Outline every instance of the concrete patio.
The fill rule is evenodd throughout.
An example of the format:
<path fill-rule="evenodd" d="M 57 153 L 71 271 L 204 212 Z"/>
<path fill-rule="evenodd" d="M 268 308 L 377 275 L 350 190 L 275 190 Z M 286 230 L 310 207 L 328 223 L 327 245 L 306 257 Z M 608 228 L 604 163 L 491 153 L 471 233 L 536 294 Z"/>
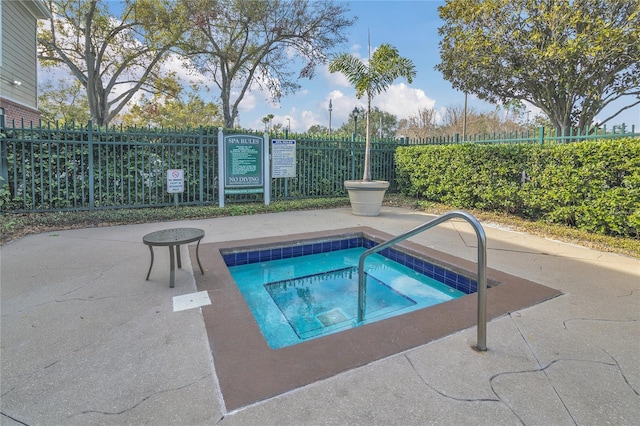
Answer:
<path fill-rule="evenodd" d="M 176 271 L 175 288 L 169 289 L 169 257 L 165 249 L 157 249 L 151 279 L 145 282 L 150 250 L 142 244 L 142 235 L 162 228 L 195 227 L 206 230 L 203 244 L 359 226 L 368 226 L 395 236 L 429 220 L 433 217 L 407 209 L 384 207 L 379 217 L 354 217 L 347 208 L 61 231 L 29 236 L 0 247 L 0 285 L 1 307 L 0 350 L 1 364 L 0 425 L 144 425 L 372 425 L 464 425 L 524 424 L 529 425 L 638 425 L 640 413 L 640 260 L 531 236 L 483 223 L 488 243 L 488 266 L 561 291 L 561 296 L 489 321 L 486 353 L 471 350 L 477 335 L 474 327 L 234 411 L 228 411 L 221 393 L 201 308 L 174 311 L 174 297 L 198 291 L 186 246 L 182 248 L 183 268 Z M 475 262 L 477 238 L 468 224 L 455 220 L 412 238 L 414 242 Z M 201 256 L 206 276 L 211 265 Z"/>

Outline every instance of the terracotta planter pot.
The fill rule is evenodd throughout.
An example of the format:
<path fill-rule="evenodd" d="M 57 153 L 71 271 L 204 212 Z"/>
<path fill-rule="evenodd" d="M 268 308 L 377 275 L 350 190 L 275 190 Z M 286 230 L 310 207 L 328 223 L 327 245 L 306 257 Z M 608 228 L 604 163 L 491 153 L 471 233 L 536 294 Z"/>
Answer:
<path fill-rule="evenodd" d="M 378 216 L 380 211 L 384 195 L 389 185 L 389 181 L 372 181 L 350 180 L 343 183 L 348 192 L 353 214 L 361 216 Z"/>

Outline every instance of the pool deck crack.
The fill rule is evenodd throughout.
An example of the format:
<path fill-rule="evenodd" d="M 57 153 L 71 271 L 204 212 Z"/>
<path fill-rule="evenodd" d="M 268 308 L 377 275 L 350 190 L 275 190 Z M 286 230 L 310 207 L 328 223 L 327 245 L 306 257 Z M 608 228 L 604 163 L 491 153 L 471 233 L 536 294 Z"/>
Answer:
<path fill-rule="evenodd" d="M 640 289 L 635 289 L 630 291 L 626 294 L 619 295 L 616 297 L 628 297 L 633 296 L 636 292 L 640 292 Z"/>
<path fill-rule="evenodd" d="M 563 399 L 547 374 L 546 369 L 559 360 L 557 359 L 552 361 L 543 367 L 533 348 L 532 348 L 511 312 L 508 315 L 520 335 L 528 350 L 535 360 L 535 361 L 539 368 L 529 372 L 534 372 L 539 371 L 543 373 L 546 379 L 551 386 L 555 394 L 570 417 L 574 424 L 577 424 L 576 420 Z M 493 380 L 501 375 L 511 373 L 498 373 L 490 378 L 490 385 L 494 394 L 495 392 L 493 385 Z M 520 373 L 525 371 L 513 372 L 514 373 Z"/>
<path fill-rule="evenodd" d="M 130 293 L 121 295 L 117 295 L 96 297 L 91 296 L 84 298 L 79 297 L 65 298 L 57 298 L 26 307 L 17 311 L 4 314 L 1 315 L 2 318 L 7 318 L 24 313 L 37 308 L 51 304 L 70 302 L 74 301 L 87 302 L 95 302 L 110 299 L 124 299 L 144 295 L 148 296 L 148 292 L 140 292 L 136 293 Z M 61 297 L 71 293 L 77 290 L 74 290 L 61 295 Z M 147 297 L 143 302 L 149 300 L 151 297 Z"/>
<path fill-rule="evenodd" d="M 602 364 L 608 365 L 615 366 L 626 384 L 636 396 L 640 396 L 640 392 L 635 388 L 633 386 L 626 375 L 622 367 L 616 358 L 605 349 L 598 346 L 597 347 L 613 360 L 613 364 L 606 363 L 602 362 Z M 568 324 L 574 321 L 582 321 L 605 322 L 612 322 L 621 323 L 638 322 L 638 319 L 626 319 L 622 320 L 616 319 L 592 318 L 571 318 L 563 321 L 563 327 L 567 330 L 569 330 Z"/>
<path fill-rule="evenodd" d="M 636 322 L 640 320 L 636 319 L 618 319 L 596 318 L 588 318 L 580 317 L 578 318 L 571 318 L 563 321 L 563 327 L 567 330 L 569 330 L 569 327 L 567 326 L 570 322 L 577 321 L 583 321 L 604 322 L 616 322 L 621 323 L 632 322 Z"/>
<path fill-rule="evenodd" d="M 411 367 L 423 384 L 441 396 L 453 400 L 463 402 L 497 402 L 503 404 L 518 420 L 522 424 L 526 424 L 525 420 L 519 415 L 515 408 L 510 405 L 504 398 L 500 396 L 499 391 L 495 386 L 495 381 L 501 377 L 534 373 L 542 373 L 556 397 L 573 424 L 578 425 L 577 421 L 561 394 L 547 373 L 552 366 L 562 363 L 576 363 L 605 366 L 615 368 L 618 372 L 626 385 L 636 396 L 640 396 L 640 392 L 634 388 L 617 359 L 605 349 L 597 347 L 602 351 L 612 360 L 610 361 L 601 361 L 585 359 L 569 358 L 559 358 L 553 359 L 544 365 L 542 364 L 520 328 L 510 312 L 509 317 L 514 324 L 522 340 L 525 344 L 534 361 L 537 365 L 537 368 L 499 372 L 492 375 L 488 378 L 488 384 L 495 398 L 463 398 L 447 394 L 431 385 L 420 373 L 412 361 L 408 353 L 404 355 Z M 639 321 L 634 319 L 628 320 L 600 319 L 586 318 L 574 318 L 563 321 L 564 328 L 568 330 L 572 321 L 630 322 L 634 322 Z"/>
<path fill-rule="evenodd" d="M 488 251 L 496 252 L 519 253 L 535 255 L 546 256 L 551 256 L 560 257 L 556 254 L 552 254 L 544 252 L 527 250 L 510 249 L 491 247 L 487 247 Z M 477 248 L 477 244 L 473 243 L 469 243 L 465 238 L 462 232 L 458 228 L 456 221 L 452 221 L 452 225 L 456 233 L 465 247 L 470 248 Z M 458 223 L 465 223 L 463 220 Z"/>
<path fill-rule="evenodd" d="M 144 403 L 152 397 L 166 393 L 178 391 L 189 387 L 194 385 L 199 382 L 206 379 L 211 376 L 211 374 L 207 374 L 191 382 L 186 384 L 178 387 L 166 389 L 151 393 L 144 397 L 134 404 L 130 406 L 119 411 L 86 410 L 80 412 L 69 416 L 66 418 L 71 418 L 89 414 L 98 414 L 106 416 L 116 416 L 124 414 L 129 412 L 133 410 L 137 407 Z"/>
<path fill-rule="evenodd" d="M 91 343 L 88 343 L 73 350 L 59 355 L 56 360 L 50 362 L 46 365 L 39 367 L 33 369 L 24 373 L 13 376 L 9 375 L 4 379 L 19 380 L 28 379 L 39 373 L 52 367 L 76 353 L 88 347 L 95 345 L 95 342 Z M 2 397 L 12 392 L 17 389 L 21 388 L 22 383 L 15 385 L 10 389 L 2 394 Z"/>
<path fill-rule="evenodd" d="M 99 347 L 101 343 L 98 339 L 80 346 L 70 351 L 59 354 L 56 359 L 43 366 L 21 374 L 13 376 L 9 376 L 6 378 L 15 379 L 19 379 L 28 378 L 42 371 L 50 368 L 56 365 L 60 362 L 67 359 L 71 356 L 91 346 Z M 114 330 L 122 327 L 134 319 L 137 315 L 131 315 L 120 322 L 105 328 L 105 331 Z M 149 295 L 143 302 L 145 302 L 150 299 Z M 51 303 L 58 302 L 57 300 L 46 303 Z M 115 297 L 122 297 L 120 296 L 112 296 Z M 12 391 L 15 387 L 11 389 Z"/>
<path fill-rule="evenodd" d="M 9 419 L 12 420 L 12 421 L 22 425 L 29 426 L 29 424 L 19 420 L 16 418 L 12 416 L 7 414 L 4 412 L 0 412 L 0 415 Z"/>
<path fill-rule="evenodd" d="M 491 388 L 496 398 L 465 398 L 449 395 L 439 390 L 430 384 L 428 382 L 420 373 L 408 355 L 408 354 L 403 355 L 415 373 L 422 383 L 442 397 L 456 401 L 463 402 L 487 402 L 498 403 L 502 404 L 509 409 L 514 416 L 519 420 L 521 424 L 525 424 L 524 422 L 512 408 L 498 395 L 492 387 Z"/>

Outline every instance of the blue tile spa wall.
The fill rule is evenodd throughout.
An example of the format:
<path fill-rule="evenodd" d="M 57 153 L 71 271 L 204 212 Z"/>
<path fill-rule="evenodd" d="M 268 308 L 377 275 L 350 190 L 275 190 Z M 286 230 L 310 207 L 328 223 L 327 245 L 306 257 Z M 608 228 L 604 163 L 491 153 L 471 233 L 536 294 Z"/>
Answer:
<path fill-rule="evenodd" d="M 223 258 L 227 266 L 232 266 L 283 259 L 360 247 L 367 249 L 374 247 L 379 243 L 364 237 L 351 237 L 332 241 L 313 242 L 293 246 L 266 248 L 229 253 L 223 253 Z M 426 276 L 437 280 L 451 287 L 468 294 L 477 292 L 477 282 L 474 280 L 442 267 L 433 264 L 393 248 L 387 248 L 378 253 L 383 256 L 399 263 Z"/>

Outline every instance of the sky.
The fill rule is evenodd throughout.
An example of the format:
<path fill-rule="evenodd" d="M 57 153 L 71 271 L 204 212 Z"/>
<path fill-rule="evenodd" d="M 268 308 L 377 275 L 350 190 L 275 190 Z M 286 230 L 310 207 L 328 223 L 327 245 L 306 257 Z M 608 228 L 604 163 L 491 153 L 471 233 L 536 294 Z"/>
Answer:
<path fill-rule="evenodd" d="M 346 52 L 355 54 L 362 58 L 367 58 L 367 39 L 369 33 L 372 49 L 384 43 L 389 43 L 398 48 L 400 55 L 411 59 L 416 67 L 417 74 L 411 85 L 402 79 L 396 80 L 387 91 L 374 98 L 373 105 L 402 119 L 414 115 L 422 108 L 433 108 L 439 111 L 448 107 L 461 108 L 464 104 L 464 94 L 454 89 L 434 68 L 440 61 L 438 28 L 443 24 L 438 15 L 438 6 L 444 5 L 445 1 L 384 1 L 361 0 L 350 2 L 350 13 L 359 18 L 348 31 L 348 43 L 337 48 L 335 52 Z M 366 107 L 366 98 L 356 99 L 355 92 L 341 73 L 330 74 L 325 66 L 317 68 L 317 75 L 311 80 L 300 80 L 303 89 L 299 93 L 283 98 L 276 107 L 261 92 L 252 92 L 239 108 L 240 124 L 244 128 L 264 129 L 262 118 L 268 114 L 274 114 L 273 124 L 282 124 L 286 129 L 290 124 L 291 132 L 303 132 L 316 123 L 329 128 L 329 101 L 332 101 L 331 127 L 335 129 L 347 122 L 349 113 L 356 107 Z M 635 125 L 636 131 L 640 130 L 640 104 L 623 113 L 607 123 L 608 129 L 617 124 Z M 492 111 L 496 107 L 469 94 L 468 107 L 480 112 Z M 630 103 L 626 101 L 606 110 L 595 118 L 605 119 L 611 111 Z M 529 115 L 532 119 L 540 111 L 531 105 Z"/>
<path fill-rule="evenodd" d="M 348 42 L 337 47 L 333 53 L 350 52 L 365 60 L 368 55 L 368 34 L 370 38 L 372 50 L 386 42 L 396 47 L 401 55 L 412 60 L 418 73 L 410 86 L 404 79 L 398 79 L 383 93 L 374 98 L 373 105 L 402 119 L 417 113 L 419 109 L 463 105 L 464 95 L 452 89 L 450 84 L 433 68 L 439 61 L 437 28 L 440 24 L 436 8 L 445 2 L 431 1 L 368 1 L 350 1 L 350 16 L 358 16 L 356 23 L 348 29 Z M 355 107 L 366 107 L 366 98 L 357 99 L 354 90 L 341 73 L 330 74 L 326 66 L 318 67 L 316 75 L 312 80 L 301 80 L 302 90 L 297 94 L 283 98 L 278 106 L 271 105 L 261 93 L 251 93 L 251 99 L 239 108 L 241 126 L 255 128 L 263 127 L 262 118 L 269 113 L 274 115 L 273 122 L 288 127 L 294 132 L 306 131 L 311 125 L 319 124 L 329 128 L 329 100 L 332 104 L 331 122 L 333 128 L 337 128 L 349 120 L 349 115 Z M 469 99 L 469 106 L 475 106 L 477 100 Z"/>
<path fill-rule="evenodd" d="M 447 107 L 462 108 L 465 94 L 454 89 L 434 68 L 440 61 L 438 28 L 443 24 L 438 15 L 438 6 L 444 5 L 444 1 L 417 0 L 411 1 L 394 1 L 356 0 L 349 2 L 349 16 L 358 18 L 355 24 L 347 29 L 347 42 L 337 47 L 332 53 L 350 52 L 364 59 L 368 56 L 368 34 L 373 49 L 386 42 L 398 48 L 400 55 L 412 60 L 416 70 L 416 77 L 410 85 L 403 79 L 398 79 L 383 93 L 374 98 L 372 105 L 401 119 L 414 115 L 422 108 L 433 108 L 441 113 Z M 317 67 L 315 78 L 298 80 L 302 87 L 299 92 L 283 97 L 276 106 L 269 100 L 267 94 L 257 90 L 248 92 L 239 107 L 239 122 L 241 127 L 259 130 L 264 129 L 263 117 L 273 113 L 272 124 L 280 124 L 294 132 L 305 132 L 315 123 L 329 128 L 329 102 L 332 102 L 331 126 L 334 130 L 349 120 L 349 113 L 356 107 L 366 107 L 366 98 L 357 99 L 354 90 L 341 73 L 330 74 L 326 65 Z M 640 131 L 640 104 L 622 113 L 607 124 L 607 128 L 624 123 L 628 126 L 635 125 L 636 131 Z M 494 111 L 495 107 L 469 94 L 467 106 L 478 112 Z M 215 96 L 217 88 L 211 83 L 211 91 L 201 90 L 200 95 L 206 99 Z M 182 75 L 187 75 L 185 71 L 178 71 L 181 61 L 175 60 L 168 65 Z M 611 111 L 625 105 L 624 102 L 596 117 L 602 119 L 610 115 Z M 529 115 L 532 119 L 539 111 L 531 106 Z M 110 2 L 110 7 L 117 7 L 118 1 Z"/>

